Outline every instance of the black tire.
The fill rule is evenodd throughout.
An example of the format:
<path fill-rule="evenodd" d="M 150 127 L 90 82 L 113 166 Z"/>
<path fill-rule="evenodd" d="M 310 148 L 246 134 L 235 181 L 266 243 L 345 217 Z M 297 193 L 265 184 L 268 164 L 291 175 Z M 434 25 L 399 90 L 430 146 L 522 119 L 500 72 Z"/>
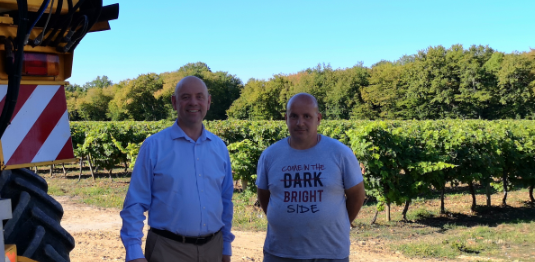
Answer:
<path fill-rule="evenodd" d="M 65 230 L 60 225 L 60 221 L 63 215 L 63 209 L 59 203 L 47 194 L 48 186 L 45 180 L 28 169 L 4 170 L 0 176 L 0 196 L 3 198 L 10 198 L 12 203 L 13 218 L 4 222 L 4 234 L 5 242 L 11 244 L 16 244 L 18 255 L 27 257 L 42 262 L 70 261 L 69 256 L 70 251 L 74 248 L 75 244 L 74 238 Z"/>

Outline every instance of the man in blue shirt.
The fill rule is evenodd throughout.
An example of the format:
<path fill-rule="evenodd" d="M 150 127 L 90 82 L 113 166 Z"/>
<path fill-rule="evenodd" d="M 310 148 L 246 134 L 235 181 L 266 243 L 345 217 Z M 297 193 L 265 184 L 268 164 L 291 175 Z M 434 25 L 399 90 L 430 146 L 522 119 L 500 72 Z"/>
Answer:
<path fill-rule="evenodd" d="M 204 129 L 202 122 L 210 106 L 211 98 L 204 82 L 197 77 L 189 76 L 179 82 L 172 97 L 172 104 L 178 115 L 177 121 L 170 127 L 147 138 L 141 147 L 135 165 L 121 215 L 123 222 L 121 237 L 126 250 L 126 261 L 160 262 L 175 261 L 199 261 L 212 262 L 217 261 L 230 262 L 231 246 L 234 236 L 230 231 L 233 212 L 232 196 L 233 186 L 230 158 L 225 144 L 221 139 Z M 151 228 L 148 232 L 144 256 L 142 246 L 144 211 L 148 211 L 148 224 Z"/>

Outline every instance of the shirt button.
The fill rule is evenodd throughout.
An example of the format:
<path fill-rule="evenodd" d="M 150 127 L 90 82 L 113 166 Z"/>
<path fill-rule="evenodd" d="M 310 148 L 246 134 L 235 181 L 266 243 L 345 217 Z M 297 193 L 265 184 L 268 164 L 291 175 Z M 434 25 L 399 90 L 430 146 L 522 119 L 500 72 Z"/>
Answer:
<path fill-rule="evenodd" d="M 205 209 L 205 207 L 202 208 Z"/>
<path fill-rule="evenodd" d="M 196 159 L 199 160 L 199 158 Z"/>
<path fill-rule="evenodd" d="M 203 224 L 203 226 L 206 226 L 206 224 Z"/>
<path fill-rule="evenodd" d="M 201 174 L 198 175 L 201 176 Z"/>

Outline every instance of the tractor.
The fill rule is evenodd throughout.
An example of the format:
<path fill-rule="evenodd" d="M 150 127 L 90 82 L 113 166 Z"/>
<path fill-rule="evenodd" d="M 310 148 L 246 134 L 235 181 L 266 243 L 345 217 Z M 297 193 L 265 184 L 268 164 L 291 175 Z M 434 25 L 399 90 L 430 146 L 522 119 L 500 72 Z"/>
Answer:
<path fill-rule="evenodd" d="M 109 20 L 117 19 L 119 14 L 119 4 L 103 6 L 103 0 L 0 0 L 0 170 L 0 234 L 0 248 L 4 249 L 4 254 L 0 254 L 0 262 L 29 261 L 70 261 L 69 254 L 75 245 L 74 238 L 59 224 L 63 214 L 63 207 L 47 193 L 48 185 L 44 179 L 27 168 L 38 166 L 58 164 L 77 161 L 73 151 L 64 86 L 68 84 L 67 80 L 71 75 L 74 51 L 86 34 L 110 29 Z"/>

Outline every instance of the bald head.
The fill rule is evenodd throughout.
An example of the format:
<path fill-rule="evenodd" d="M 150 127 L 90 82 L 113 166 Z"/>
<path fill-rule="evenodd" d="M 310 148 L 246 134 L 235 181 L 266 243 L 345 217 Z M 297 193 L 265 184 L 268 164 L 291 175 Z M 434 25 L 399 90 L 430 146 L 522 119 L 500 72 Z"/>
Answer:
<path fill-rule="evenodd" d="M 318 129 L 322 116 L 318 109 L 318 104 L 315 97 L 306 93 L 300 93 L 295 95 L 288 101 L 285 118 L 290 135 L 289 142 L 288 142 L 291 147 L 295 149 L 306 149 L 316 145 L 319 140 Z"/>
<path fill-rule="evenodd" d="M 288 112 L 288 111 L 294 103 L 298 102 L 311 103 L 317 112 L 318 114 L 319 112 L 317 99 L 313 96 L 307 93 L 299 93 L 291 97 L 287 104 L 286 109 L 287 114 Z"/>
<path fill-rule="evenodd" d="M 174 94 L 176 96 L 185 85 L 200 85 L 202 86 L 204 91 L 205 91 L 205 95 L 208 95 L 208 90 L 203 80 L 195 76 L 186 76 L 177 83 Z"/>

